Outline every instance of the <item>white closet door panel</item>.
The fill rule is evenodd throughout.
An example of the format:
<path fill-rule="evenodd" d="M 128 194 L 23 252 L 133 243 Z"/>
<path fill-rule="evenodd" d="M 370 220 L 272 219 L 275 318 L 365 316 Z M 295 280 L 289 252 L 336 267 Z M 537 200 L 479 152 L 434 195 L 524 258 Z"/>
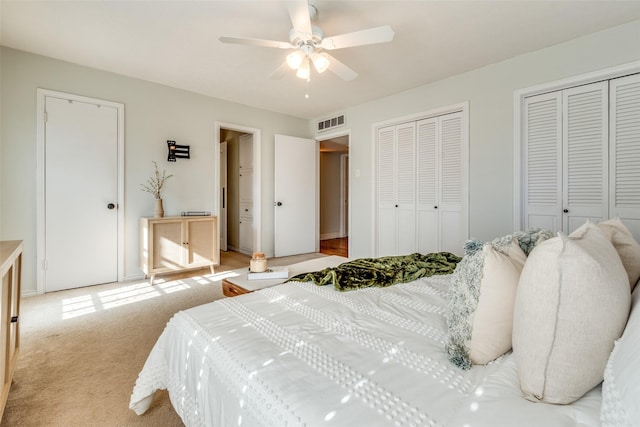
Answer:
<path fill-rule="evenodd" d="M 441 190 L 440 201 L 441 205 L 446 206 L 450 209 L 461 210 L 462 201 L 463 177 L 462 148 L 462 120 L 461 113 L 455 113 L 440 117 L 440 130 L 441 144 L 440 157 L 441 161 L 440 174 L 440 184 Z"/>
<path fill-rule="evenodd" d="M 396 150 L 397 167 L 396 165 L 397 183 L 396 189 L 398 217 L 397 221 L 398 245 L 397 250 L 399 254 L 409 254 L 415 252 L 416 243 L 415 226 L 415 187 L 416 183 L 415 164 L 415 123 L 409 123 L 397 126 L 396 131 L 397 145 Z"/>
<path fill-rule="evenodd" d="M 526 212 L 524 219 L 524 228 L 542 227 L 556 232 L 562 230 L 562 96 L 560 92 L 555 92 L 526 98 L 524 112 L 525 116 L 524 125 L 524 175 L 526 179 L 524 186 L 524 197 Z"/>
<path fill-rule="evenodd" d="M 440 247 L 442 251 L 446 251 L 461 255 L 466 237 L 466 228 L 464 224 L 463 207 L 464 209 L 463 190 L 465 178 L 463 156 L 463 136 L 462 113 L 454 113 L 439 117 L 440 127 L 440 201 L 438 205 L 440 237 Z"/>
<path fill-rule="evenodd" d="M 416 153 L 417 190 L 416 195 L 416 221 L 417 251 L 421 253 L 438 252 L 440 247 L 439 224 L 439 213 L 437 208 L 439 201 L 439 184 L 438 180 L 439 174 L 438 166 L 439 152 L 439 122 L 437 118 L 430 118 L 417 122 Z"/>
<path fill-rule="evenodd" d="M 427 253 L 438 252 L 440 249 L 439 223 L 440 224 L 439 214 L 436 209 L 431 211 L 425 210 L 417 210 L 416 215 L 416 251 L 422 253 Z"/>
<path fill-rule="evenodd" d="M 463 220 L 462 212 L 450 211 L 448 212 L 441 212 L 440 223 L 441 240 L 440 251 L 450 252 L 461 256 L 464 252 L 464 244 L 467 239 L 463 232 L 463 227 L 461 227 Z"/>
<path fill-rule="evenodd" d="M 570 233 L 589 219 L 596 222 L 606 219 L 608 214 L 608 85 L 606 81 L 569 89 L 563 91 L 563 187 L 564 231 Z"/>
<path fill-rule="evenodd" d="M 399 125 L 396 130 L 397 138 L 397 167 L 396 171 L 397 177 L 397 186 L 396 190 L 397 196 L 397 200 L 401 207 L 409 204 L 412 210 L 415 203 L 415 185 L 416 181 L 415 170 L 415 123 Z"/>
<path fill-rule="evenodd" d="M 378 153 L 377 162 L 378 184 L 378 204 L 382 208 L 394 207 L 396 202 L 395 189 L 395 126 L 384 128 L 379 130 L 378 135 L 378 145 L 377 149 Z"/>
<path fill-rule="evenodd" d="M 433 209 L 438 203 L 438 189 L 439 185 L 438 178 L 439 173 L 438 168 L 438 151 L 439 131 L 437 118 L 433 118 L 423 120 L 417 123 L 417 154 L 416 158 L 417 162 L 416 170 L 417 174 L 417 204 L 421 207 L 426 207 Z"/>
<path fill-rule="evenodd" d="M 397 223 L 398 231 L 397 250 L 397 254 L 402 255 L 410 254 L 416 252 L 416 216 L 415 209 L 398 209 L 398 218 Z"/>
<path fill-rule="evenodd" d="M 526 228 L 540 228 L 548 230 L 552 230 L 553 232 L 562 231 L 562 226 L 561 219 L 560 215 L 550 215 L 542 213 L 528 212 L 525 218 Z"/>
<path fill-rule="evenodd" d="M 378 182 L 378 212 L 377 225 L 378 229 L 377 238 L 378 256 L 395 255 L 397 248 L 397 228 L 396 175 L 396 130 L 394 125 L 389 127 L 383 128 L 378 131 L 378 155 L 377 160 Z"/>
<path fill-rule="evenodd" d="M 397 211 L 394 206 L 390 208 L 379 208 L 378 213 L 378 238 L 377 247 L 378 256 L 397 255 Z"/>
<path fill-rule="evenodd" d="M 632 232 L 636 239 L 640 241 L 640 74 L 612 80 L 610 84 L 610 197 L 609 216 L 619 216 L 625 224 Z"/>

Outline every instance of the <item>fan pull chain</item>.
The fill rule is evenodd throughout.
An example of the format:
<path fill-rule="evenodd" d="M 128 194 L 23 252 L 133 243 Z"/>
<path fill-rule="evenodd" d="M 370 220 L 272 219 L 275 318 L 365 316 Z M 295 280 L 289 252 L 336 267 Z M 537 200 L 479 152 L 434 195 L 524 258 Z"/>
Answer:
<path fill-rule="evenodd" d="M 307 78 L 306 81 L 306 88 L 305 99 L 309 99 L 309 88 L 310 78 Z"/>

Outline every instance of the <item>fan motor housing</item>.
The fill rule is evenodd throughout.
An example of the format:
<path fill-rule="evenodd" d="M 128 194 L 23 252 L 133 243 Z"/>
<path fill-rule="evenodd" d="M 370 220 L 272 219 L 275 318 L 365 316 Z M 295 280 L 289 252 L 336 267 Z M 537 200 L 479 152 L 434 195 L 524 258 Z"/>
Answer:
<path fill-rule="evenodd" d="M 316 26 L 312 26 L 312 34 L 303 33 L 299 32 L 292 28 L 289 33 L 289 39 L 291 44 L 297 47 L 302 49 L 302 46 L 309 45 L 313 48 L 317 48 L 324 37 L 324 32 L 320 28 Z"/>

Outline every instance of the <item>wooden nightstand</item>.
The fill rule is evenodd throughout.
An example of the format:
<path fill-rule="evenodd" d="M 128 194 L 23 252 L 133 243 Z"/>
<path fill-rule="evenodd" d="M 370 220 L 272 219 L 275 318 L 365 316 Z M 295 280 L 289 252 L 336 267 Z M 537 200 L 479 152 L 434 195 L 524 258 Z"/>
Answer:
<path fill-rule="evenodd" d="M 288 279 L 247 280 L 247 276 L 248 268 L 232 270 L 233 274 L 222 280 L 222 288 L 224 296 L 232 297 L 256 291 L 281 284 Z M 334 267 L 344 262 L 348 261 L 348 258 L 337 256 L 325 256 L 294 264 L 288 266 L 289 272 L 289 277 L 308 272 L 317 271 L 330 267 Z"/>
<path fill-rule="evenodd" d="M 275 279 L 253 280 L 248 280 L 247 277 L 248 268 L 233 270 L 234 275 L 226 278 L 222 280 L 222 288 L 224 296 L 232 297 L 252 292 L 281 284 L 288 279 Z"/>
<path fill-rule="evenodd" d="M 222 284 L 222 289 L 225 296 L 231 297 L 248 293 L 252 291 L 246 289 L 229 281 L 228 279 L 223 279 Z"/>

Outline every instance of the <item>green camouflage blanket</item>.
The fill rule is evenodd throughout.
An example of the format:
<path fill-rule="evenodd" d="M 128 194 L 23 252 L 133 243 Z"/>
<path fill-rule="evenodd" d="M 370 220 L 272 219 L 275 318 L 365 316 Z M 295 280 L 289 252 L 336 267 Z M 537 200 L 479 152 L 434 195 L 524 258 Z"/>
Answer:
<path fill-rule="evenodd" d="M 410 255 L 400 256 L 391 256 L 376 258 L 361 258 L 346 262 L 334 267 L 327 268 L 320 271 L 299 274 L 286 280 L 304 282 L 312 281 L 317 285 L 325 285 L 333 283 L 336 289 L 344 291 L 368 287 L 386 287 L 391 285 L 413 281 L 419 278 L 434 275 L 452 274 L 461 258 L 451 253 L 445 252 L 425 254 L 415 253 Z"/>

